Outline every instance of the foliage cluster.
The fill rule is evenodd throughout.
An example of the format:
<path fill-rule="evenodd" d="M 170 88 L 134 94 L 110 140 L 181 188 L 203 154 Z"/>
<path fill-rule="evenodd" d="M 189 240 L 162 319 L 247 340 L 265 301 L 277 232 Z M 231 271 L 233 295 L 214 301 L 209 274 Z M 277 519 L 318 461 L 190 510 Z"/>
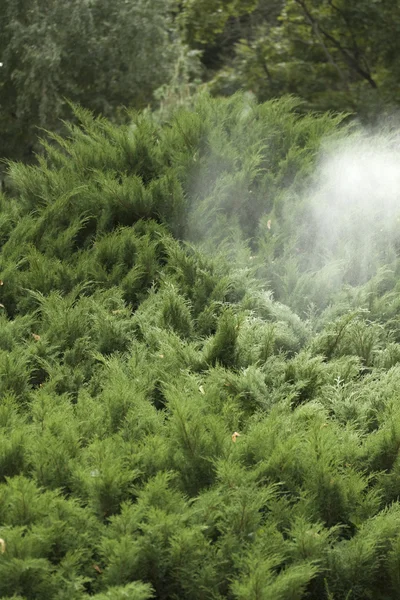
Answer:
<path fill-rule="evenodd" d="M 394 599 L 398 597 L 400 553 L 400 438 L 398 394 L 400 383 L 400 327 L 396 278 L 389 269 L 381 269 L 367 282 L 331 295 L 297 263 L 288 264 L 294 212 L 308 209 L 294 200 L 305 189 L 322 136 L 351 135 L 338 127 L 341 119 L 330 116 L 297 117 L 292 99 L 255 105 L 244 95 L 224 101 L 201 97 L 192 112 L 180 110 L 162 127 L 148 114 L 134 114 L 133 125 L 118 127 L 78 109 L 79 125 L 70 125 L 68 138 L 54 137 L 37 166 L 10 164 L 11 193 L 0 197 L 0 536 L 5 544 L 0 555 L 0 597 L 18 600 L 150 599 L 195 600 Z M 259 277 L 278 261 L 289 268 L 268 281 Z M 281 218 L 281 233 L 273 236 L 268 221 Z M 301 311 L 308 295 L 316 310 Z"/>

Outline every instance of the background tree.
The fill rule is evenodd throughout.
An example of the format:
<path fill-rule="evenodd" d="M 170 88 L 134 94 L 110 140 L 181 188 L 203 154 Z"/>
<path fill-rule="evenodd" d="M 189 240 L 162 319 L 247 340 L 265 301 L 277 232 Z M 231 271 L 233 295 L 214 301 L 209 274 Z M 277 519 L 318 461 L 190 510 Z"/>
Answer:
<path fill-rule="evenodd" d="M 119 106 L 126 105 L 142 108 L 153 101 L 153 91 L 171 80 L 176 62 L 185 49 L 179 39 L 173 17 L 173 0 L 155 0 L 150 3 L 145 0 L 117 0 L 112 3 L 101 0 L 73 0 L 67 3 L 57 0 L 15 0 L 5 0 L 0 26 L 0 60 L 2 64 L 0 90 L 0 155 L 27 159 L 32 151 L 38 134 L 37 127 L 55 130 L 59 128 L 61 118 L 72 117 L 66 99 L 77 102 L 97 113 L 114 117 Z"/>
<path fill-rule="evenodd" d="M 396 60 L 399 51 L 400 15 L 400 2 L 359 0 L 349 3 L 344 0 L 276 0 L 245 3 L 240 11 L 209 8 L 211 14 L 207 14 L 207 2 L 189 2 L 188 14 L 194 14 L 193 4 L 201 5 L 204 11 L 201 23 L 196 25 L 195 37 L 191 26 L 187 27 L 187 39 L 203 49 L 203 61 L 209 72 L 209 80 L 214 93 L 230 94 L 240 88 L 251 89 L 261 101 L 287 93 L 298 95 L 306 101 L 305 108 L 349 110 L 360 112 L 369 116 L 388 105 L 395 105 L 399 99 L 397 90 L 400 75 Z M 220 10 L 224 16 L 219 18 L 220 28 L 208 26 L 215 16 L 215 10 Z M 210 61 L 210 55 L 217 57 Z"/>

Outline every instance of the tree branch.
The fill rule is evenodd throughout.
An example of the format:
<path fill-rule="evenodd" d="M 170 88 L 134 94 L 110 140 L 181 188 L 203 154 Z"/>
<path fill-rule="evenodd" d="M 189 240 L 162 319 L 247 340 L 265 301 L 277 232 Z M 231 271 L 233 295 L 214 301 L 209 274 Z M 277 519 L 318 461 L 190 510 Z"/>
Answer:
<path fill-rule="evenodd" d="M 272 84 L 272 77 L 266 61 L 261 52 L 259 48 L 257 50 L 257 56 L 259 61 L 260 61 L 262 69 L 263 69 L 270 84 Z"/>
<path fill-rule="evenodd" d="M 302 7 L 308 21 L 312 28 L 315 35 L 323 50 L 328 62 L 335 68 L 343 84 L 348 92 L 348 85 L 342 71 L 333 58 L 320 34 L 318 24 L 314 17 L 309 13 L 308 8 L 299 1 L 300 6 Z"/>
<path fill-rule="evenodd" d="M 340 42 L 324 29 L 320 25 L 316 19 L 309 10 L 304 0 L 295 0 L 296 3 L 302 8 L 304 13 L 308 19 L 315 32 L 321 33 L 326 39 L 330 41 L 335 48 L 340 52 L 348 65 L 364 79 L 368 82 L 373 89 L 377 89 L 378 86 L 372 77 L 369 71 L 365 70 L 349 52 L 349 51 L 342 46 Z M 324 43 L 325 50 L 329 52 L 325 45 Z"/>
<path fill-rule="evenodd" d="M 329 5 L 340 15 L 344 22 L 346 27 L 350 34 L 353 46 L 353 50 L 354 56 L 358 59 L 362 60 L 367 71 L 370 73 L 370 66 L 368 62 L 367 58 L 364 52 L 360 48 L 357 42 L 355 35 L 351 26 L 348 18 L 344 11 L 334 4 L 332 0 L 328 0 Z"/>
<path fill-rule="evenodd" d="M 353 50 L 356 57 L 358 57 L 361 53 L 354 34 L 352 28 L 351 28 L 347 17 L 343 11 L 337 6 L 333 3 L 333 0 L 328 0 L 328 2 L 332 9 L 336 11 L 340 16 L 344 22 L 350 34 L 351 39 L 353 44 Z"/>

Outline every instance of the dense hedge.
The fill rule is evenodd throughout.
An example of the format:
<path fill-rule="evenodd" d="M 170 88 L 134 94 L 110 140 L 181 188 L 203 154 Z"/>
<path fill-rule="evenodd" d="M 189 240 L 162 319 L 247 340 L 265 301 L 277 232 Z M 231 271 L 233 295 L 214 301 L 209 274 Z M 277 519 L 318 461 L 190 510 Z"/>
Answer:
<path fill-rule="evenodd" d="M 242 95 L 224 101 L 200 97 L 192 112 L 178 111 L 168 123 L 158 124 L 149 113 L 133 115 L 131 125 L 117 128 L 78 109 L 81 126 L 71 126 L 69 139 L 54 139 L 38 166 L 10 165 L 11 191 L 1 198 L 0 227 L 0 538 L 0 596 L 4 598 L 84 600 L 89 594 L 98 600 L 195 599 L 279 600 L 310 599 L 397 599 L 400 582 L 400 424 L 400 328 L 396 249 L 392 249 L 390 269 L 376 263 L 356 281 L 340 277 L 348 286 L 331 285 L 334 260 L 321 270 L 306 271 L 316 247 L 310 242 L 300 257 L 293 252 L 295 227 L 300 238 L 311 240 L 308 191 L 322 140 L 354 135 L 333 115 L 297 117 L 293 99 L 255 105 Z"/>

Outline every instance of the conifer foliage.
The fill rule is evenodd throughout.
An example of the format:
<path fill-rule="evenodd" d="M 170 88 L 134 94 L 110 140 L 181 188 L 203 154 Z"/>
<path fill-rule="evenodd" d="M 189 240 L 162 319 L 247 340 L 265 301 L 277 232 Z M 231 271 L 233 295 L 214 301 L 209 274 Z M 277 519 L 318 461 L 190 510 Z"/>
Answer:
<path fill-rule="evenodd" d="M 178 110 L 162 125 L 148 113 L 134 114 L 129 125 L 116 127 L 77 108 L 78 125 L 70 125 L 68 138 L 54 137 L 37 166 L 9 165 L 12 190 L 0 202 L 0 597 L 18 600 L 109 600 L 195 600 L 394 599 L 398 597 L 400 553 L 400 505 L 399 429 L 400 343 L 396 278 L 382 269 L 368 282 L 327 297 L 322 284 L 289 258 L 293 216 L 307 210 L 307 200 L 295 202 L 306 187 L 322 137 L 348 135 L 337 116 L 298 116 L 292 98 L 257 105 L 240 94 L 225 101 L 199 96 L 192 111 Z M 315 302 L 314 311 L 301 311 L 307 299 Z"/>

